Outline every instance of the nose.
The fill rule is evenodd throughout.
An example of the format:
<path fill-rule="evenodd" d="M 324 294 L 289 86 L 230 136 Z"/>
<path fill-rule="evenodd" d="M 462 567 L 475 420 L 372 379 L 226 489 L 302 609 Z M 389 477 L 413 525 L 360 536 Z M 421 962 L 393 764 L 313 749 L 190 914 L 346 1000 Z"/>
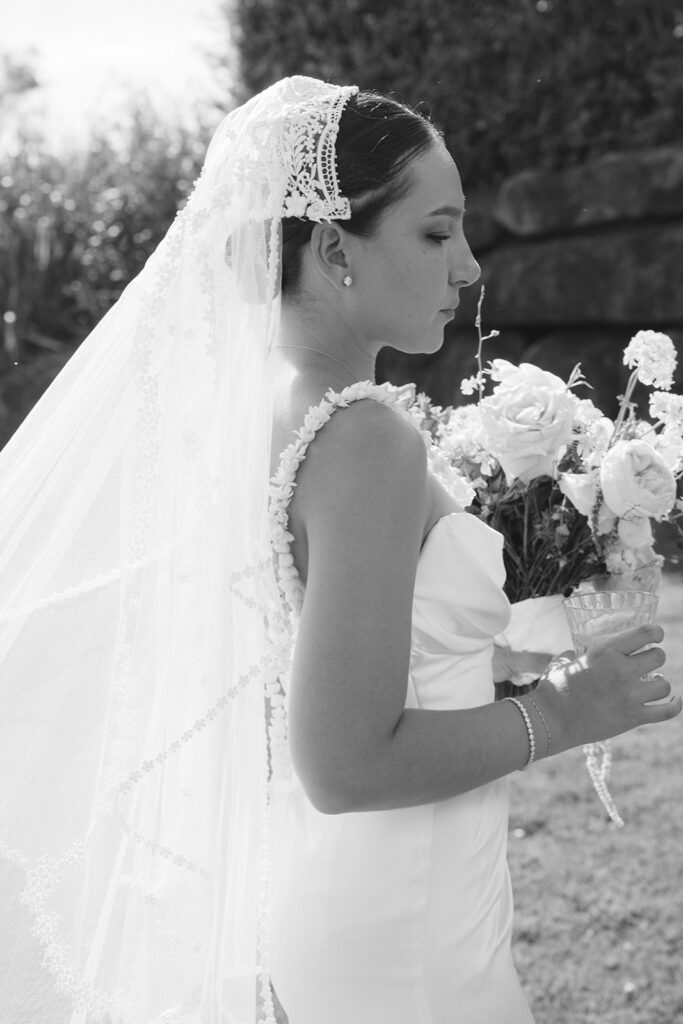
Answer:
<path fill-rule="evenodd" d="M 464 245 L 453 261 L 450 277 L 450 283 L 462 287 L 470 286 L 476 282 L 481 276 L 481 268 L 473 255 L 468 243 L 464 240 Z"/>

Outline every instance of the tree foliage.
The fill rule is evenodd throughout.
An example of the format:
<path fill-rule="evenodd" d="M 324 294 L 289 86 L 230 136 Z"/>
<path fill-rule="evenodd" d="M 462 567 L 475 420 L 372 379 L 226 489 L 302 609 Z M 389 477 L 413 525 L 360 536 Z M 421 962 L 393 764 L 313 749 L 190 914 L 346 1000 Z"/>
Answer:
<path fill-rule="evenodd" d="M 0 448 L 75 349 L 141 268 L 167 229 L 198 175 L 210 131 L 200 123 L 192 130 L 159 119 L 151 108 L 139 106 L 122 115 L 117 123 L 103 124 L 80 152 L 56 152 L 40 133 L 19 128 L 12 150 L 3 154 L 0 170 Z"/>
<path fill-rule="evenodd" d="M 678 0 L 601 0 L 592 4 L 569 0 L 426 0 L 387 4 L 382 0 L 347 0 L 339 4 L 321 4 L 319 0 L 224 0 L 224 11 L 231 24 L 239 57 L 241 84 L 246 97 L 283 76 L 297 73 L 389 92 L 413 104 L 426 101 L 436 122 L 445 129 L 448 142 L 469 187 L 497 183 L 509 173 L 532 166 L 553 168 L 575 164 L 606 152 L 680 141 L 683 104 L 683 8 Z"/>
<path fill-rule="evenodd" d="M 167 229 L 197 175 L 205 151 L 206 131 L 192 132 L 159 120 L 150 109 L 137 108 L 115 126 L 100 129 L 82 153 L 54 154 L 41 136 L 25 136 L 13 152 L 4 156 L 0 178 L 0 307 L 4 318 L 4 350 L 18 359 L 30 354 L 30 345 L 55 350 L 63 343 L 75 346 L 112 304 L 138 271 Z"/>

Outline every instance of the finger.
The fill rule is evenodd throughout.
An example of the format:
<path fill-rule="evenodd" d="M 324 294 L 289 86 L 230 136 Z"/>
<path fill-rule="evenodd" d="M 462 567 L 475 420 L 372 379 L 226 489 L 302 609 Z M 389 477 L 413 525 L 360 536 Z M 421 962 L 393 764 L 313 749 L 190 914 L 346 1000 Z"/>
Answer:
<path fill-rule="evenodd" d="M 649 644 L 660 644 L 665 636 L 661 626 L 653 623 L 639 626 L 622 632 L 609 643 L 624 654 L 632 654 Z"/>
<path fill-rule="evenodd" d="M 659 673 L 656 673 L 644 679 L 641 691 L 644 703 L 666 699 L 671 696 L 671 685 L 668 679 Z"/>
<path fill-rule="evenodd" d="M 666 655 L 662 648 L 658 647 L 654 647 L 628 656 L 628 665 L 633 666 L 640 676 L 644 676 L 662 667 L 666 661 Z"/>
<path fill-rule="evenodd" d="M 683 699 L 679 694 L 671 697 L 668 702 L 656 704 L 647 704 L 643 706 L 643 724 L 654 724 L 672 719 L 681 713 L 683 709 Z"/>

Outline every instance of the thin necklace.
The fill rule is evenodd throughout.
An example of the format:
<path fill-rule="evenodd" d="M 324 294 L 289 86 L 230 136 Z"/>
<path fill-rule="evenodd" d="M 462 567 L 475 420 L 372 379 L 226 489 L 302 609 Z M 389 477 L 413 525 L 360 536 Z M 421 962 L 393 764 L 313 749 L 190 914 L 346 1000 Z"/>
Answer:
<path fill-rule="evenodd" d="M 335 362 L 347 371 L 354 379 L 358 379 L 356 374 L 340 361 L 334 357 L 323 351 L 308 346 L 296 345 L 280 345 L 279 349 L 297 349 L 310 351 L 323 356 Z"/>

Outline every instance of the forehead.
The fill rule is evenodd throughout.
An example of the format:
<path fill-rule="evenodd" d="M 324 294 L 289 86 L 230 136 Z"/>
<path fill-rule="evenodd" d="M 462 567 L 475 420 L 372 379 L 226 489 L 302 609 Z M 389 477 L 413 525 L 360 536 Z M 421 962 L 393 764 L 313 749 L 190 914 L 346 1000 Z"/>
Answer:
<path fill-rule="evenodd" d="M 427 216 L 433 211 L 445 207 L 454 207 L 462 211 L 464 204 L 464 197 L 461 181 L 455 162 L 444 146 L 439 142 L 411 162 L 408 172 L 412 184 L 400 205 L 405 205 L 406 212 Z"/>

